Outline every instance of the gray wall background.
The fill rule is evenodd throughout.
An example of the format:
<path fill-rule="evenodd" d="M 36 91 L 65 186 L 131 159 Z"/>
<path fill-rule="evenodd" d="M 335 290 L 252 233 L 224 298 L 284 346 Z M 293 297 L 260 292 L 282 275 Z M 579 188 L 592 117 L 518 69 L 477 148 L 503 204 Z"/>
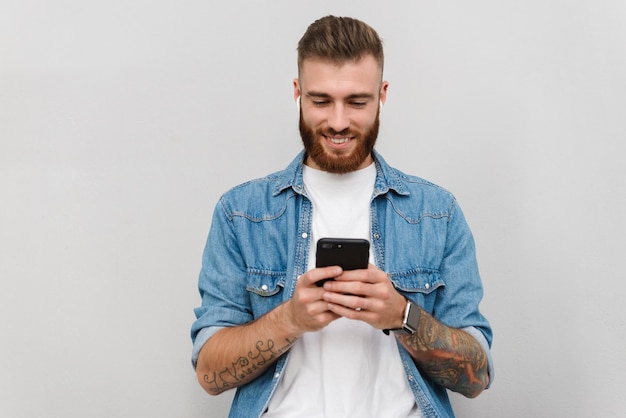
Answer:
<path fill-rule="evenodd" d="M 623 163 L 626 126 L 626 3 L 620 0 L 438 1 L 154 1 L 2 0 L 0 12 L 0 417 L 218 417 L 226 415 L 232 393 L 213 399 L 201 392 L 191 368 L 189 330 L 199 298 L 195 286 L 213 205 L 224 190 L 240 182 L 284 167 L 300 148 L 291 81 L 296 75 L 296 43 L 310 22 L 326 14 L 348 15 L 367 20 L 384 38 L 387 56 L 385 78 L 391 82 L 378 149 L 397 167 L 429 179 L 455 192 L 475 233 L 486 294 L 482 307 L 496 331 L 493 352 L 498 372 L 493 387 L 474 401 L 453 396 L 459 417 L 616 417 L 624 414 L 623 377 L 626 373 L 625 348 L 624 265 L 626 225 L 626 170 Z"/>

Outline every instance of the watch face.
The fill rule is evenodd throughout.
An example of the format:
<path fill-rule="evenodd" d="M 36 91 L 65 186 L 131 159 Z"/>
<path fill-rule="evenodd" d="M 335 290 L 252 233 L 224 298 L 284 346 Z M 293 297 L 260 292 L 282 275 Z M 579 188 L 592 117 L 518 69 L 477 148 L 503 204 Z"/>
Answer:
<path fill-rule="evenodd" d="M 417 329 L 420 317 L 420 314 L 419 307 L 411 303 L 410 306 L 406 320 L 406 324 L 408 328 L 410 328 L 412 332 L 415 332 Z"/>

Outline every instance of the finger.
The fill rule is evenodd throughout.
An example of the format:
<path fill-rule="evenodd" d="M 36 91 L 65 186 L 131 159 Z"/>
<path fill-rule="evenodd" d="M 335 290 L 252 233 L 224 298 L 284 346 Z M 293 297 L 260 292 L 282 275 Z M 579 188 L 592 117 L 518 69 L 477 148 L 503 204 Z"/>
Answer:
<path fill-rule="evenodd" d="M 342 274 L 342 270 L 339 266 L 331 266 L 329 267 L 314 268 L 298 278 L 298 281 L 305 285 L 310 286 L 316 283 L 321 280 L 334 278 Z"/>
<path fill-rule="evenodd" d="M 312 304 L 308 305 L 306 310 L 308 315 L 312 317 L 321 316 L 325 315 L 332 312 L 328 309 L 328 303 L 322 300 L 319 301 Z"/>
<path fill-rule="evenodd" d="M 374 266 L 375 265 L 370 264 L 368 269 L 363 269 L 351 270 L 343 271 L 340 276 L 336 277 L 338 281 L 358 281 L 366 283 L 378 283 L 386 281 L 389 281 L 387 274 Z"/>
<path fill-rule="evenodd" d="M 329 303 L 328 306 L 329 311 L 339 316 L 355 320 L 366 320 L 370 314 L 367 310 L 361 309 L 360 308 L 354 309 L 339 304 Z"/>
<path fill-rule="evenodd" d="M 325 301 L 335 305 L 340 305 L 346 308 L 357 311 L 368 310 L 369 306 L 369 302 L 366 298 L 357 296 L 353 294 L 348 295 L 339 293 L 330 292 L 326 292 L 323 294 L 323 298 Z"/>
<path fill-rule="evenodd" d="M 324 283 L 324 290 L 335 293 L 345 295 L 372 296 L 376 294 L 376 290 L 372 288 L 373 284 L 361 281 L 347 281 L 345 272 L 334 281 L 331 281 Z"/>

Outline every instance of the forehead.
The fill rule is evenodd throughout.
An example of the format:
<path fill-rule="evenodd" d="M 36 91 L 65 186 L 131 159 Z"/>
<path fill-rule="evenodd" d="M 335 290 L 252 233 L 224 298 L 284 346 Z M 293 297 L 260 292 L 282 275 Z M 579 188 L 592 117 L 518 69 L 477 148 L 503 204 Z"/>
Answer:
<path fill-rule="evenodd" d="M 333 95 L 351 94 L 357 91 L 370 91 L 372 94 L 379 89 L 382 79 L 381 69 L 372 55 L 368 55 L 356 61 L 350 61 L 339 63 L 318 59 L 307 59 L 303 61 L 300 69 L 299 80 L 301 89 L 304 94 L 308 91 L 318 91 Z"/>

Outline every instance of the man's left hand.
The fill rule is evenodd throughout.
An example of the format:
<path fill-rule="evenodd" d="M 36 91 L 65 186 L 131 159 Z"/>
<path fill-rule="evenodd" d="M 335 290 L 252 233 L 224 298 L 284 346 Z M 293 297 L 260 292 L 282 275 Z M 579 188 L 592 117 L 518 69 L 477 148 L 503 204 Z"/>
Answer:
<path fill-rule="evenodd" d="M 400 328 L 407 300 L 396 290 L 385 272 L 370 263 L 367 269 L 345 271 L 333 281 L 325 282 L 323 299 L 328 302 L 328 309 L 336 314 L 350 319 L 361 320 L 378 329 L 389 329 Z"/>

